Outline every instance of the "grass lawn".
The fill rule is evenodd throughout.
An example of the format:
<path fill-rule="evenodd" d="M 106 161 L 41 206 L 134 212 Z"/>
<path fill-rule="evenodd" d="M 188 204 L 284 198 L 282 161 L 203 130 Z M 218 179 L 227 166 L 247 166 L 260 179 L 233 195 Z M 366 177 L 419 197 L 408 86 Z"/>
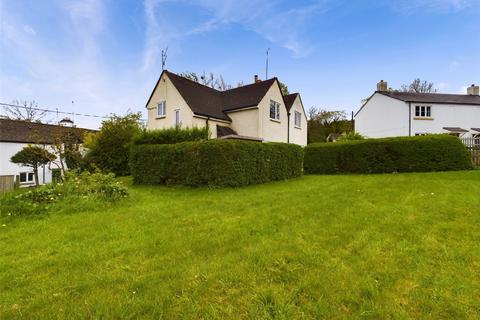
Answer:
<path fill-rule="evenodd" d="M 305 318 L 407 318 L 456 319 L 480 317 L 480 171 L 440 173 L 339 176 L 306 176 L 299 179 L 237 189 L 198 189 L 132 186 L 130 198 L 109 209 L 96 211 L 53 214 L 42 219 L 0 218 L 0 318 L 51 318 L 55 319 L 86 318 L 128 319 L 139 318 L 205 318 L 278 318 L 282 319 Z"/>

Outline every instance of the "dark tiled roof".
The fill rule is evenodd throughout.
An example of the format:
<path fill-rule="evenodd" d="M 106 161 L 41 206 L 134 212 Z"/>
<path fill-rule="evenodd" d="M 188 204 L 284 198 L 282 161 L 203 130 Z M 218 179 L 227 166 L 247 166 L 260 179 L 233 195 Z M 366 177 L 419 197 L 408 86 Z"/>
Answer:
<path fill-rule="evenodd" d="M 287 111 L 290 111 L 291 107 L 292 107 L 294 102 L 296 98 L 299 94 L 298 93 L 294 93 L 292 94 L 286 95 L 284 96 L 284 100 L 286 105 Z"/>
<path fill-rule="evenodd" d="M 225 112 L 258 105 L 269 89 L 276 80 L 275 78 L 244 86 L 224 91 L 219 91 L 180 76 L 174 73 L 165 70 L 164 71 L 195 114 L 212 117 L 224 120 L 231 121 L 230 117 Z"/>
<path fill-rule="evenodd" d="M 383 95 L 387 96 L 407 102 L 430 103 L 449 104 L 480 105 L 480 96 L 473 95 L 451 94 L 429 93 L 421 93 L 399 92 L 386 92 L 376 91 Z"/>
<path fill-rule="evenodd" d="M 237 134 L 234 130 L 229 127 L 217 125 L 216 127 L 217 131 L 217 138 L 223 137 L 224 136 L 233 135 L 237 135 Z"/>
<path fill-rule="evenodd" d="M 443 127 L 443 129 L 451 132 L 460 133 L 464 133 L 469 132 L 468 130 L 458 127 Z"/>
<path fill-rule="evenodd" d="M 475 131 L 480 132 L 480 128 L 471 128 L 471 130 Z"/>
<path fill-rule="evenodd" d="M 86 132 L 96 132 L 93 130 L 78 128 L 66 127 L 55 125 L 46 124 L 17 120 L 0 119 L 0 141 L 6 142 L 50 144 L 54 142 L 55 138 L 62 134 L 66 134 L 71 135 L 76 141 L 83 142 L 83 137 Z"/>

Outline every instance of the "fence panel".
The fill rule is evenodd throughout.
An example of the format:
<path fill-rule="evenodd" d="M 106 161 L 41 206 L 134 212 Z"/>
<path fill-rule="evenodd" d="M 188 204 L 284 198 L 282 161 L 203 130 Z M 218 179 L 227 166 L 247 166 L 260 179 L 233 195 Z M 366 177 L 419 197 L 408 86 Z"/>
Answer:
<path fill-rule="evenodd" d="M 0 176 L 0 194 L 1 194 L 5 193 L 14 189 L 15 180 L 15 176 L 13 175 L 3 175 L 5 176 Z"/>
<path fill-rule="evenodd" d="M 466 138 L 460 138 L 463 143 L 468 147 L 466 148 L 470 151 L 472 158 L 473 165 L 480 166 L 480 137 L 470 137 Z"/>

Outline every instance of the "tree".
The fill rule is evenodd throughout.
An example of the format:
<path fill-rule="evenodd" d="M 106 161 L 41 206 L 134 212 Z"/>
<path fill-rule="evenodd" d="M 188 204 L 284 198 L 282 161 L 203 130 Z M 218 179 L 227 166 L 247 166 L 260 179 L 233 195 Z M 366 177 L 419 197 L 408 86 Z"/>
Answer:
<path fill-rule="evenodd" d="M 54 129 L 53 134 L 53 139 L 52 143 L 48 147 L 51 152 L 56 156 L 57 160 L 58 161 L 50 163 L 54 165 L 60 170 L 61 177 L 64 178 L 67 166 L 72 169 L 66 162 L 66 161 L 70 153 L 79 152 L 80 148 L 80 144 L 83 139 L 83 135 L 79 129 L 73 130 L 67 127 L 58 126 Z"/>
<path fill-rule="evenodd" d="M 38 109 L 38 104 L 34 100 L 30 101 L 24 101 L 14 100 L 11 105 L 7 106 L 3 106 L 6 112 L 6 118 L 14 120 L 22 120 L 32 122 L 41 122 L 41 119 L 45 117 L 48 112 L 43 110 Z"/>
<path fill-rule="evenodd" d="M 10 162 L 33 168 L 35 178 L 35 182 L 37 186 L 39 185 L 38 172 L 38 167 L 47 164 L 56 159 L 55 155 L 42 148 L 38 146 L 26 146 L 21 150 L 11 157 Z"/>
<path fill-rule="evenodd" d="M 203 74 L 199 76 L 195 72 L 188 71 L 178 74 L 183 77 L 212 88 L 221 91 L 229 90 L 235 87 L 225 81 L 222 75 L 216 75 L 211 72 L 207 73 L 203 72 Z M 236 87 L 240 87 L 245 84 L 242 82 L 238 82 Z"/>
<path fill-rule="evenodd" d="M 83 145 L 89 150 L 87 155 L 99 169 L 105 172 L 112 172 L 119 176 L 129 175 L 129 151 L 132 138 L 137 134 L 141 132 L 142 126 L 140 122 L 141 113 L 130 113 L 124 116 L 113 115 L 110 119 L 103 121 L 100 131 L 92 135 L 87 135 Z"/>
<path fill-rule="evenodd" d="M 283 95 L 285 96 L 290 94 L 289 91 L 288 86 L 282 82 L 279 81 L 280 88 Z"/>
<path fill-rule="evenodd" d="M 334 133 L 348 133 L 354 130 L 351 121 L 347 119 L 347 115 L 345 111 L 333 111 L 329 110 L 319 109 L 315 107 L 311 107 L 308 111 L 308 117 L 309 117 L 307 125 L 308 129 L 307 131 L 308 133 L 308 143 L 319 142 L 325 142 L 329 134 Z"/>
<path fill-rule="evenodd" d="M 434 83 L 426 81 L 423 81 L 418 78 L 417 78 L 413 80 L 411 84 L 407 85 L 402 85 L 400 90 L 398 90 L 402 92 L 423 93 L 436 93 L 438 89 L 434 88 Z"/>

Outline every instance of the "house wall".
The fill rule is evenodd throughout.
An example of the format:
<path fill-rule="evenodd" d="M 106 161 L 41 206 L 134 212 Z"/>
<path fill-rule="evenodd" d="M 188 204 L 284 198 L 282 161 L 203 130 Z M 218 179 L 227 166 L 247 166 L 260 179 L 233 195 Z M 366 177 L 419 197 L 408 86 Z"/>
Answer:
<path fill-rule="evenodd" d="M 180 109 L 180 119 L 182 127 L 192 127 L 194 122 L 193 117 L 193 113 L 183 98 L 168 77 L 166 73 L 164 73 L 153 93 L 152 97 L 147 107 L 148 112 L 147 129 L 161 129 L 170 128 L 175 126 L 175 110 Z M 157 117 L 157 106 L 158 102 L 166 100 L 166 115 L 163 117 Z"/>
<path fill-rule="evenodd" d="M 251 109 L 233 112 L 228 113 L 228 115 L 232 120 L 231 128 L 236 131 L 238 135 L 253 137 L 259 137 L 259 108 L 254 108 L 256 109 Z"/>
<path fill-rule="evenodd" d="M 216 126 L 218 125 L 223 126 L 230 127 L 230 123 L 225 121 L 220 121 L 209 118 L 208 120 L 209 130 L 209 138 L 213 139 L 217 138 L 217 133 Z M 192 122 L 192 126 L 195 127 L 201 128 L 205 127 L 207 122 L 207 118 L 205 117 L 198 116 L 194 115 Z"/>
<path fill-rule="evenodd" d="M 289 139 L 290 143 L 294 143 L 303 146 L 307 145 L 307 120 L 301 100 L 298 96 L 295 99 L 290 111 L 290 135 Z M 302 113 L 301 123 L 300 127 L 295 127 L 295 111 Z"/>
<path fill-rule="evenodd" d="M 474 105 L 463 105 L 439 104 L 411 103 L 412 113 L 412 135 L 426 133 L 449 133 L 442 127 L 459 127 L 470 131 L 461 136 L 468 137 L 478 133 L 471 130 L 471 128 L 480 128 L 480 106 Z M 431 120 L 423 120 L 415 119 L 415 105 L 422 105 L 431 106 Z"/>
<path fill-rule="evenodd" d="M 288 130 L 288 119 L 287 112 L 279 86 L 275 83 L 267 92 L 266 94 L 260 102 L 258 106 L 259 110 L 259 137 L 264 139 L 264 141 L 277 142 L 287 142 Z M 280 103 L 280 121 L 272 120 L 270 118 L 270 100 L 274 100 L 275 102 Z"/>
<path fill-rule="evenodd" d="M 357 114 L 355 117 L 355 131 L 365 136 L 365 137 L 374 138 L 400 136 L 409 136 L 409 112 L 408 103 L 382 95 L 376 92 Z"/>
<path fill-rule="evenodd" d="M 399 136 L 409 136 L 409 103 L 385 96 L 381 94 L 375 93 L 372 97 L 357 114 L 355 118 L 355 131 L 367 137 L 375 138 Z M 458 127 L 471 131 L 461 136 L 468 137 L 477 134 L 470 129 L 480 127 L 480 106 L 474 105 L 437 104 L 419 103 L 411 103 L 411 135 L 420 134 L 430 134 L 449 133 L 442 127 Z M 420 105 L 431 106 L 431 117 L 428 119 L 419 119 L 415 117 L 415 105 Z"/>
<path fill-rule="evenodd" d="M 0 175 L 13 175 L 17 176 L 22 172 L 32 172 L 33 174 L 33 169 L 30 167 L 26 167 L 10 162 L 10 158 L 29 144 L 25 143 L 0 142 Z M 40 167 L 38 172 L 40 184 L 48 183 L 52 181 L 52 174 L 51 170 L 48 165 Z M 34 182 L 29 184 L 23 184 L 20 186 L 31 186 L 35 184 Z M 57 167 L 52 166 L 53 169 Z"/>

